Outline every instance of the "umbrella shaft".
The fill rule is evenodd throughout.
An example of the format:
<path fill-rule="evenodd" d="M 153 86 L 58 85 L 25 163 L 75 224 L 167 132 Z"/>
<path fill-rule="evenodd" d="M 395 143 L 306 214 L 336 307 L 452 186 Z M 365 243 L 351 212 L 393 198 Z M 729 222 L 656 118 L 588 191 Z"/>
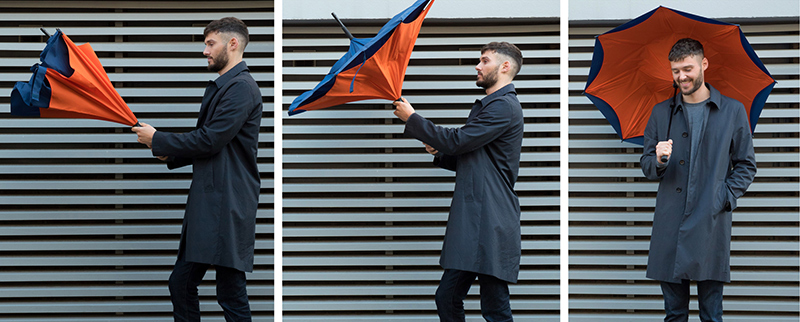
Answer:
<path fill-rule="evenodd" d="M 340 26 L 344 32 L 350 40 L 354 39 L 354 37 L 345 26 L 341 20 L 332 12 L 331 14 Z"/>

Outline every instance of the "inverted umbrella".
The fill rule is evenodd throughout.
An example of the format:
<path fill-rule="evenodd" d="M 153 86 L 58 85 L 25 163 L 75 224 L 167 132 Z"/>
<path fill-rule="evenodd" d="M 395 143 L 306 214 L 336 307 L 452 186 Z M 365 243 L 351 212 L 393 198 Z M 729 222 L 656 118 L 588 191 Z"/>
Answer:
<path fill-rule="evenodd" d="M 11 114 L 15 115 L 51 118 L 83 118 L 104 120 L 133 126 L 138 123 L 136 118 L 111 83 L 96 54 L 89 43 L 77 46 L 59 29 L 55 34 L 50 37 L 45 48 L 40 55 L 41 64 L 36 64 L 31 67 L 33 74 L 29 82 L 17 82 L 11 94 Z"/>
<path fill-rule="evenodd" d="M 396 100 L 400 98 L 406 69 L 423 20 L 434 0 L 417 0 L 413 5 L 395 16 L 381 28 L 374 38 L 353 38 L 342 24 L 342 27 L 351 39 L 348 52 L 336 62 L 325 77 L 313 90 L 305 92 L 293 101 L 289 109 L 289 116 L 310 110 L 314 110 L 365 99 L 379 99 Z"/>
<path fill-rule="evenodd" d="M 705 81 L 711 84 L 724 95 L 740 101 L 746 107 L 752 133 L 769 94 L 776 83 L 750 45 L 738 25 L 722 22 L 659 6 L 655 9 L 599 36 L 596 39 L 589 77 L 584 93 L 603 114 L 623 141 L 643 145 L 643 133 L 654 105 L 675 95 L 668 57 L 670 49 L 681 38 L 692 38 L 703 43 L 705 57 L 709 59 L 709 66 L 705 73 Z"/>

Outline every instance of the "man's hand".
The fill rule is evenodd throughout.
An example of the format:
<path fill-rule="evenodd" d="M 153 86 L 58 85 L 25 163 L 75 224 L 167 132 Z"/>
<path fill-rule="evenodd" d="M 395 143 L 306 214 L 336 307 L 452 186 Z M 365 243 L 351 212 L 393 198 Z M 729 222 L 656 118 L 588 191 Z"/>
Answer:
<path fill-rule="evenodd" d="M 432 155 L 436 155 L 438 152 L 439 151 L 429 145 L 424 143 L 426 151 L 430 154 Z"/>
<path fill-rule="evenodd" d="M 657 162 L 662 164 L 665 163 L 661 161 L 661 157 L 666 155 L 668 160 L 671 155 L 673 142 L 670 138 L 668 141 L 659 141 L 655 149 Z"/>
<path fill-rule="evenodd" d="M 162 161 L 166 161 L 170 158 L 167 156 L 156 156 L 156 158 Z"/>
<path fill-rule="evenodd" d="M 150 125 L 142 122 L 140 122 L 141 127 L 132 127 L 132 132 L 136 133 L 138 136 L 137 142 L 144 144 L 149 148 L 152 148 L 152 140 L 153 136 L 156 131 L 156 129 Z"/>
<path fill-rule="evenodd" d="M 404 122 L 406 122 L 411 115 L 415 113 L 414 109 L 406 99 L 401 97 L 402 101 L 394 101 L 393 104 L 395 108 L 394 114 Z"/>

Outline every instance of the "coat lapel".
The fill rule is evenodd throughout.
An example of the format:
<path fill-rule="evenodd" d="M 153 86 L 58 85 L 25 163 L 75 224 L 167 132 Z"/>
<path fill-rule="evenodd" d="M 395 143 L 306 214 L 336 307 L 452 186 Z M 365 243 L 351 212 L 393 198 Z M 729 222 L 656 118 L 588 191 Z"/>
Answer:
<path fill-rule="evenodd" d="M 216 85 L 215 81 L 209 81 L 208 85 L 205 90 L 196 126 L 197 128 L 201 127 L 204 123 L 209 111 L 211 101 L 212 101 L 218 89 L 217 85 Z"/>

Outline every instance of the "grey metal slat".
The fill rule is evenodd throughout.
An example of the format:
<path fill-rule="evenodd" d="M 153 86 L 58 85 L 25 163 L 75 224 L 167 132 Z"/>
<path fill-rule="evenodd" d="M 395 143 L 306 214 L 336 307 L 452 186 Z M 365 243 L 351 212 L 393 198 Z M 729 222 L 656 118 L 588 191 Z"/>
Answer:
<path fill-rule="evenodd" d="M 333 109 L 316 110 L 312 112 L 299 114 L 291 117 L 287 120 L 318 119 L 328 120 L 337 119 L 363 119 L 386 118 L 391 116 L 386 112 L 392 112 L 389 110 L 365 110 L 351 111 L 332 108 Z M 466 120 L 469 110 L 445 110 L 437 109 L 435 107 L 417 107 L 421 113 L 425 113 L 425 118 L 457 118 Z M 559 113 L 558 109 L 548 108 L 523 108 L 523 117 L 559 117 Z M 466 100 L 453 101 L 449 103 L 453 104 L 457 104 L 464 107 L 469 107 L 475 101 L 470 101 Z M 464 125 L 462 123 L 457 125 Z"/>
<path fill-rule="evenodd" d="M 141 21 L 162 22 L 185 21 L 204 21 L 209 22 L 220 17 L 230 16 L 234 16 L 244 20 L 270 20 L 275 18 L 273 12 L 254 12 L 246 10 L 216 10 L 213 12 L 171 12 L 167 13 L 155 12 L 140 13 L 134 12 L 119 13 L 107 12 L 100 13 L 82 12 L 77 12 L 66 15 L 62 13 L 49 13 L 45 12 L 27 13 L 15 13 L 5 12 L 0 15 L 0 19 L 7 21 Z M 269 1 L 264 1 L 264 7 L 269 7 Z M 35 35 L 39 37 L 40 33 Z"/>
<path fill-rule="evenodd" d="M 796 321 L 797 317 L 793 315 L 785 316 L 767 315 L 761 314 L 751 315 L 747 314 L 739 315 L 734 315 L 726 314 L 725 321 L 738 322 L 750 322 L 754 321 L 765 322 L 785 322 Z M 650 322 L 665 318 L 663 314 L 654 314 L 650 313 L 646 314 L 636 313 L 637 314 L 628 313 L 606 314 L 602 315 L 603 318 L 615 321 L 623 320 L 630 322 Z M 595 314 L 574 313 L 570 315 L 570 321 L 579 322 L 596 322 L 599 316 Z"/>
<path fill-rule="evenodd" d="M 591 284 L 571 283 L 570 288 L 575 288 L 569 293 L 585 295 L 597 294 L 614 295 L 645 295 L 643 296 L 662 295 L 661 291 L 657 281 L 653 281 L 649 284 L 645 284 L 603 285 Z M 797 292 L 796 287 L 788 286 L 774 286 L 776 285 L 761 286 L 741 285 L 741 283 L 732 283 L 724 286 L 724 295 L 729 296 L 796 296 Z M 696 287 L 690 287 L 690 294 L 696 296 L 697 294 Z"/>
<path fill-rule="evenodd" d="M 659 299 L 627 299 L 623 301 L 616 300 L 578 299 L 570 299 L 570 307 L 577 309 L 624 309 L 632 306 L 640 310 L 661 310 L 664 306 L 663 300 Z M 797 310 L 797 304 L 793 301 L 759 301 L 730 299 L 725 301 L 726 306 L 725 313 L 726 315 L 736 311 L 765 312 L 792 312 Z M 689 310 L 698 310 L 698 305 L 696 301 L 690 301 Z"/>
<path fill-rule="evenodd" d="M 607 212 L 602 209 L 599 209 L 592 212 L 582 211 L 571 211 L 569 215 L 569 220 L 574 222 L 589 221 L 652 221 L 653 217 L 653 212 L 629 211 L 631 212 Z M 734 222 L 791 222 L 797 220 L 797 213 L 790 211 L 777 211 L 765 213 L 754 210 L 746 210 L 738 209 L 732 214 Z"/>
<path fill-rule="evenodd" d="M 569 261 L 571 265 L 646 265 L 647 261 L 647 255 L 571 255 Z M 731 258 L 731 266 L 752 266 L 775 267 L 791 267 L 797 264 L 795 259 L 789 257 L 777 256 L 753 256 L 733 255 Z M 727 286 L 725 293 L 728 294 Z"/>
<path fill-rule="evenodd" d="M 123 251 L 134 250 L 168 250 L 173 251 L 178 249 L 179 241 L 177 238 L 174 240 L 167 241 L 159 240 L 86 240 L 73 239 L 58 241 L 4 241 L 0 242 L 1 248 L 5 251 L 51 251 L 55 249 L 62 251 L 80 251 L 119 250 Z M 258 240 L 257 238 L 255 247 L 259 249 L 273 249 L 273 242 L 270 240 Z"/>
<path fill-rule="evenodd" d="M 388 299 L 384 300 L 360 300 L 356 301 L 342 300 L 329 300 L 321 301 L 317 300 L 295 301 L 297 300 L 283 302 L 285 310 L 300 311 L 314 311 L 323 310 L 332 312 L 341 311 L 348 311 L 357 309 L 362 310 L 386 310 L 401 311 L 405 310 L 414 311 L 422 309 L 426 309 L 430 310 L 435 309 L 435 303 L 429 300 L 407 299 Z M 558 300 L 520 300 L 515 302 L 518 307 L 524 307 L 529 310 L 554 310 L 558 309 Z M 465 300 L 464 305 L 465 309 L 470 310 L 480 309 L 480 304 L 479 300 Z"/>
<path fill-rule="evenodd" d="M 649 241 L 634 240 L 630 241 L 610 240 L 606 240 L 601 243 L 594 241 L 570 241 L 569 246 L 570 250 L 592 251 L 601 250 L 605 251 L 614 250 L 635 250 L 633 251 L 649 250 Z M 731 243 L 731 251 L 786 251 L 788 252 L 800 250 L 800 245 L 794 241 L 743 241 L 733 240 Z"/>
<path fill-rule="evenodd" d="M 287 241 L 283 243 L 284 253 L 289 252 L 316 251 L 330 252 L 333 251 L 400 251 L 404 250 L 413 251 L 441 251 L 442 241 L 406 241 L 402 242 L 392 241 L 370 242 L 302 242 Z M 523 240 L 522 245 L 523 249 L 533 250 L 537 249 L 540 250 L 544 249 L 549 250 L 559 249 L 560 245 L 558 241 Z"/>
<path fill-rule="evenodd" d="M 165 219 L 169 220 L 176 219 L 182 219 L 184 215 L 184 210 L 167 210 L 163 209 L 147 210 L 137 210 L 119 209 L 117 210 L 52 210 L 48 211 L 36 210 L 0 210 L 0 216 L 5 221 L 49 220 L 53 221 L 58 220 L 66 221 L 75 220 L 113 220 L 136 219 L 158 220 Z M 257 218 L 273 218 L 274 213 L 272 209 L 259 209 L 257 213 Z"/>

